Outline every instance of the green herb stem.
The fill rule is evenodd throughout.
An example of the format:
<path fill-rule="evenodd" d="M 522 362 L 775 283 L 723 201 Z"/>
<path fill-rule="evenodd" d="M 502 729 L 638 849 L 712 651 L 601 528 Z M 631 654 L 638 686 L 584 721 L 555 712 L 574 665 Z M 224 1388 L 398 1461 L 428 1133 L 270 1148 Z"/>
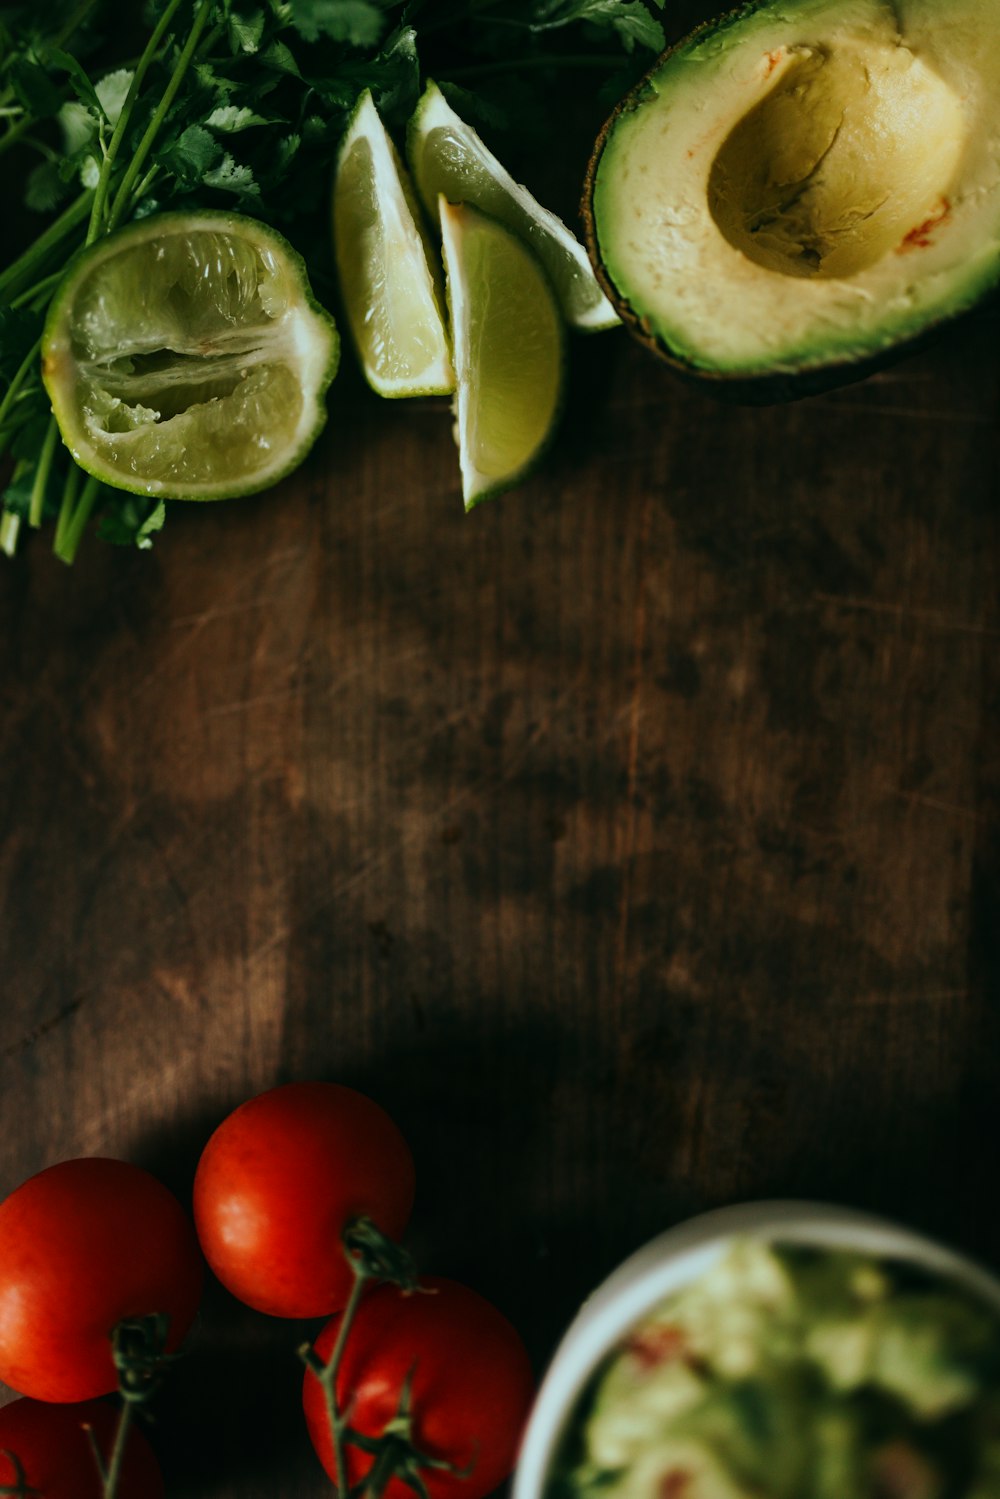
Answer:
<path fill-rule="evenodd" d="M 216 42 L 221 39 L 225 32 L 225 26 L 221 23 L 216 23 L 211 29 L 204 34 L 198 48 L 199 54 L 210 53 Z"/>
<path fill-rule="evenodd" d="M 40 393 L 40 385 L 28 384 L 17 391 L 12 400 L 5 419 L 0 425 L 0 432 L 7 433 L 17 430 L 26 420 L 30 419 L 30 413 L 26 412 L 26 407 L 37 399 Z"/>
<path fill-rule="evenodd" d="M 92 207 L 86 242 L 91 244 L 103 231 L 111 178 L 117 156 L 130 122 L 147 71 L 157 55 L 161 42 L 175 14 L 183 0 L 171 0 L 153 31 L 136 67 L 103 161 Z"/>
<path fill-rule="evenodd" d="M 88 17 L 89 13 L 94 9 L 100 0 L 82 0 L 82 2 L 53 37 L 51 44 L 55 50 L 61 49 Z M 37 122 L 31 115 L 26 114 L 0 138 L 0 155 L 9 149 Z M 0 92 L 0 109 L 15 97 L 13 87 L 9 85 Z"/>
<path fill-rule="evenodd" d="M 336 1340 L 322 1380 L 334 1452 L 337 1491 L 342 1496 L 348 1496 L 346 1457 L 343 1429 L 344 1423 L 339 1407 L 336 1384 L 351 1329 L 369 1277 L 355 1264 L 354 1269 L 355 1277 L 348 1302 L 343 1312 Z"/>
<path fill-rule="evenodd" d="M 99 481 L 91 475 L 85 485 L 79 500 L 58 541 L 54 541 L 53 550 L 56 556 L 68 565 L 73 563 L 100 489 Z"/>
<path fill-rule="evenodd" d="M 34 136 L 24 136 L 24 144 L 42 156 L 47 162 L 58 163 L 59 153 L 44 141 Z"/>
<path fill-rule="evenodd" d="M 50 293 L 63 278 L 65 274 L 65 267 L 52 273 L 19 294 L 11 300 L 10 305 L 14 309 L 27 305 L 38 303 L 40 308 L 48 301 Z"/>
<path fill-rule="evenodd" d="M 29 503 L 29 525 L 36 530 L 42 523 L 46 490 L 59 436 L 59 428 L 53 415 L 49 421 L 36 467 Z"/>
<path fill-rule="evenodd" d="M 11 293 L 26 274 L 31 274 L 50 252 L 57 248 L 66 237 L 84 221 L 90 211 L 93 194 L 89 189 L 81 193 L 33 243 L 29 248 L 0 275 L 0 301 L 9 299 Z"/>
<path fill-rule="evenodd" d="M 53 40 L 56 48 L 62 48 L 86 20 L 91 12 L 95 9 L 100 0 L 81 0 L 81 2 L 56 34 Z"/>
<path fill-rule="evenodd" d="M 15 145 L 37 122 L 33 116 L 26 114 L 15 123 L 9 126 L 0 138 L 0 155 Z"/>
<path fill-rule="evenodd" d="M 59 514 L 57 520 L 53 545 L 57 552 L 63 540 L 74 510 L 82 471 L 74 460 L 69 465 L 64 485 Z"/>
<path fill-rule="evenodd" d="M 134 1401 L 125 1400 L 119 1417 L 114 1444 L 105 1475 L 102 1499 L 116 1499 L 123 1463 L 127 1440 L 131 1424 Z"/>
<path fill-rule="evenodd" d="M 163 95 L 117 190 L 108 220 L 109 233 L 115 228 L 129 206 L 131 195 L 166 116 L 194 56 L 211 12 L 213 0 L 202 0 L 190 32 Z M 164 16 L 171 15 L 176 5 L 175 0 Z"/>
<path fill-rule="evenodd" d="M 16 553 L 21 521 L 20 515 L 9 511 L 4 511 L 0 517 L 0 548 L 9 558 L 13 558 Z"/>
<path fill-rule="evenodd" d="M 133 203 L 137 203 L 145 196 L 153 182 L 159 174 L 161 169 L 158 164 L 154 164 L 147 172 L 135 188 L 133 194 Z"/>
<path fill-rule="evenodd" d="M 19 390 L 24 381 L 34 369 L 40 351 L 41 343 L 40 338 L 33 345 L 26 355 L 12 378 L 4 397 L 0 402 L 0 425 L 2 425 L 15 401 Z"/>

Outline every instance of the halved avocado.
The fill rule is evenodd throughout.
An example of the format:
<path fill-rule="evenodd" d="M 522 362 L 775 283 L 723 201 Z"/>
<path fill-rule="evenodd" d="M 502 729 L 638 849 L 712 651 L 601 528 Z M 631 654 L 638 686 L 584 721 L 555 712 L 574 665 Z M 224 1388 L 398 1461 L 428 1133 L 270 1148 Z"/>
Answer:
<path fill-rule="evenodd" d="M 675 367 L 749 399 L 801 394 L 858 377 L 954 316 L 976 305 L 1000 283 L 1000 0 L 761 0 L 696 31 L 665 55 L 616 109 L 597 142 L 583 203 L 591 254 L 604 287 L 631 330 Z"/>

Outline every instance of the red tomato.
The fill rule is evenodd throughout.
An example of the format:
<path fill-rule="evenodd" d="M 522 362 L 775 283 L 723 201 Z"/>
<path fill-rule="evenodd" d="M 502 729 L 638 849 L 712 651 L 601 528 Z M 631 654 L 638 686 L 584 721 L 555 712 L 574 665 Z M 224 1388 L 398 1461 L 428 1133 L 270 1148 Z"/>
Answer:
<path fill-rule="evenodd" d="M 272 1315 L 298 1318 L 328 1315 L 346 1304 L 353 1276 L 341 1244 L 341 1230 L 353 1218 L 367 1215 L 388 1238 L 399 1238 L 408 1220 L 414 1195 L 414 1167 L 408 1147 L 388 1115 L 370 1099 L 346 1087 L 324 1082 L 292 1083 L 264 1093 L 237 1108 L 212 1135 L 199 1162 L 194 1188 L 194 1216 L 202 1247 L 214 1272 L 232 1293 L 251 1307 Z"/>
<path fill-rule="evenodd" d="M 20 1461 L 24 1485 L 44 1499 L 102 1499 L 103 1488 L 86 1429 L 90 1426 L 106 1464 L 110 1458 L 120 1414 L 112 1407 L 99 1401 L 66 1405 L 47 1404 L 20 1398 L 0 1410 L 0 1492 L 13 1492 L 18 1475 L 12 1455 Z M 161 1499 L 165 1491 L 158 1465 L 147 1440 L 133 1423 L 128 1435 L 116 1499 Z"/>
<path fill-rule="evenodd" d="M 464 1476 L 424 1467 L 420 1472 L 432 1499 L 483 1499 L 510 1474 L 533 1394 L 533 1381 L 528 1356 L 519 1335 L 501 1313 L 477 1293 L 446 1279 L 426 1278 L 417 1293 L 405 1295 L 392 1285 L 378 1285 L 363 1298 L 350 1331 L 336 1387 L 340 1409 L 350 1408 L 350 1424 L 365 1436 L 378 1437 L 395 1414 L 404 1382 L 412 1370 L 413 1441 L 418 1451 L 467 1471 Z M 323 1389 L 316 1377 L 307 1370 L 302 1391 L 305 1414 L 312 1443 L 328 1475 L 335 1479 L 335 1465 Z M 374 1458 L 349 1445 L 347 1471 L 349 1486 L 360 1482 Z M 339 1316 L 325 1326 L 315 1346 L 321 1357 L 329 1358 L 339 1325 Z M 394 1478 L 385 1490 L 386 1499 L 412 1499 L 413 1490 Z"/>
<path fill-rule="evenodd" d="M 60 1163 L 30 1178 L 0 1204 L 0 1379 L 18 1392 L 41 1400 L 63 1402 L 86 1400 L 116 1390 L 119 1380 L 113 1363 L 111 1333 L 120 1320 L 156 1313 L 170 1316 L 168 1350 L 178 1347 L 196 1312 L 204 1273 L 192 1226 L 176 1199 L 159 1181 L 137 1166 L 114 1159 L 84 1158 Z"/>

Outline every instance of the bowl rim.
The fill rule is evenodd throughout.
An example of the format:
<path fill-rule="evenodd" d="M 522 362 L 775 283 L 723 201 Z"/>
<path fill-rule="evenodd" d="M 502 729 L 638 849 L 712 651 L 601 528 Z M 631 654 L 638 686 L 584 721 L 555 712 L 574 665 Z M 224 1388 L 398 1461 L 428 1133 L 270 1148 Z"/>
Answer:
<path fill-rule="evenodd" d="M 1000 1277 L 972 1258 L 919 1231 L 873 1213 L 817 1201 L 776 1199 L 746 1202 L 715 1209 L 679 1223 L 644 1245 L 615 1269 L 585 1301 L 559 1343 L 543 1379 L 522 1442 L 512 1488 L 512 1499 L 543 1499 L 551 1467 L 580 1396 L 599 1364 L 632 1328 L 663 1299 L 707 1270 L 733 1238 L 740 1237 L 834 1249 L 852 1249 L 886 1258 L 909 1261 L 955 1282 L 1000 1312 Z"/>

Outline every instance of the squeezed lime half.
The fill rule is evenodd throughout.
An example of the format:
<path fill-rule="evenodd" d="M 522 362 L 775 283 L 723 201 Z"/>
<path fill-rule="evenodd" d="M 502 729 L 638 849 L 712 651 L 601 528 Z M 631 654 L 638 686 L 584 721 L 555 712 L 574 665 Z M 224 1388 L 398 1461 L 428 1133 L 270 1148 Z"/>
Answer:
<path fill-rule="evenodd" d="M 489 214 L 519 236 L 537 254 L 551 281 L 566 320 L 579 330 L 596 331 L 616 326 L 620 321 L 597 281 L 584 248 L 561 219 L 540 205 L 530 192 L 514 180 L 473 129 L 454 111 L 434 82 L 429 82 L 410 120 L 407 133 L 407 154 L 413 177 L 427 211 L 436 219 L 439 194 L 450 202 L 470 204 Z"/>
<path fill-rule="evenodd" d="M 337 369 L 340 345 L 333 319 L 314 301 L 302 259 L 273 229 L 237 214 L 204 213 L 152 215 L 83 250 L 71 263 L 46 320 L 42 345 L 43 377 L 63 439 L 81 467 L 112 487 L 167 498 L 201 500 L 231 498 L 264 489 L 301 462 L 325 423 L 325 392 Z"/>
<path fill-rule="evenodd" d="M 447 393 L 454 389 L 454 376 L 443 312 L 443 296 L 434 255 L 421 222 L 421 210 L 404 167 L 367 89 L 360 96 L 339 150 L 333 191 L 334 250 L 346 317 L 366 380 L 383 397 L 403 397 Z"/>
<path fill-rule="evenodd" d="M 513 233 L 469 205 L 453 205 L 440 198 L 439 209 L 456 367 L 455 432 L 459 450 L 465 508 L 518 482 L 537 461 L 554 430 L 561 403 L 564 364 L 563 325 L 556 299 L 542 267 Z"/>

